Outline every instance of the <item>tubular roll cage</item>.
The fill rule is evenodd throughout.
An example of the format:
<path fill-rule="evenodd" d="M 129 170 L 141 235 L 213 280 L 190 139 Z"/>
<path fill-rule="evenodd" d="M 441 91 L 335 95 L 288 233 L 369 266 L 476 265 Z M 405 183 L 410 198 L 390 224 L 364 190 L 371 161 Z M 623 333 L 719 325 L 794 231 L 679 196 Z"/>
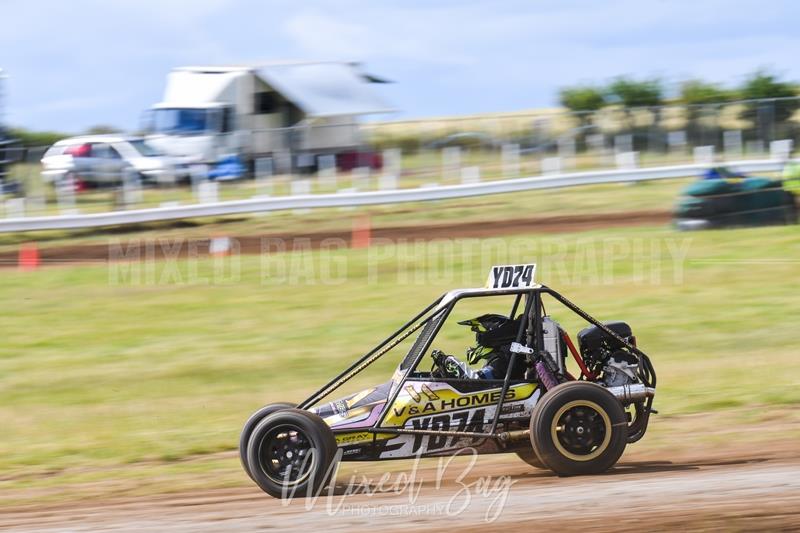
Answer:
<path fill-rule="evenodd" d="M 413 371 L 419 364 L 455 305 L 460 299 L 487 296 L 516 295 L 510 316 L 515 316 L 523 295 L 525 299 L 524 315 L 528 319 L 522 320 L 516 338 L 516 342 L 533 350 L 533 357 L 537 357 L 543 346 L 542 317 L 543 308 L 541 296 L 547 293 L 570 310 L 620 343 L 640 359 L 638 377 L 645 386 L 656 388 L 656 374 L 649 357 L 636 346 L 597 320 L 558 292 L 543 285 L 533 287 L 506 289 L 470 289 L 445 293 L 304 401 L 297 406 L 301 409 L 310 409 L 433 319 L 438 319 L 435 328 L 419 346 L 415 344 L 401 364 L 402 377 L 394 386 L 376 422 L 369 428 L 361 429 L 374 434 L 379 433 L 425 435 L 436 435 L 482 439 L 478 445 L 482 444 L 487 439 L 504 439 L 496 430 L 511 380 L 511 372 L 518 354 L 513 352 L 503 381 L 495 413 L 488 432 L 478 432 L 414 429 L 381 426 L 391 407 Z M 634 441 L 639 439 L 645 432 L 652 408 L 653 397 L 645 399 L 641 413 L 637 413 L 638 423 Z M 514 380 L 523 383 L 535 383 L 541 386 L 537 380 Z M 412 353 L 414 359 L 406 360 Z"/>

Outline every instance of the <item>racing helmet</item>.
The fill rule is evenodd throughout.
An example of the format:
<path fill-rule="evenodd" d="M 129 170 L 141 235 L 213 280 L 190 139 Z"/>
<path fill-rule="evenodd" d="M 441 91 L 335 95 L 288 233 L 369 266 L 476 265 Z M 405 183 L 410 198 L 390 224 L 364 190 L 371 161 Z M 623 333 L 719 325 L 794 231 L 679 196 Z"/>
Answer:
<path fill-rule="evenodd" d="M 482 358 L 486 357 L 501 347 L 514 341 L 518 332 L 522 315 L 516 319 L 512 319 L 506 316 L 497 314 L 485 314 L 474 318 L 461 321 L 457 324 L 469 326 L 475 334 L 477 345 L 467 350 L 468 363 L 473 364 Z"/>

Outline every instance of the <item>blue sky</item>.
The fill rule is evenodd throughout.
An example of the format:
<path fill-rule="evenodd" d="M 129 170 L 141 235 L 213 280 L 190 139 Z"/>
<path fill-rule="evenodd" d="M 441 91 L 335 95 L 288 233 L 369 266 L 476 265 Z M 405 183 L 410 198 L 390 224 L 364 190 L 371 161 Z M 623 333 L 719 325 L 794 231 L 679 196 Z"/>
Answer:
<path fill-rule="evenodd" d="M 244 63 L 287 59 L 362 60 L 369 70 L 397 82 L 383 89 L 387 99 L 402 111 L 397 118 L 507 111 L 555 105 L 560 86 L 584 82 L 600 82 L 616 75 L 658 76 L 670 82 L 699 76 L 732 85 L 755 68 L 768 67 L 789 78 L 800 79 L 800 2 L 787 1 L 685 1 L 619 0 L 597 1 L 418 1 L 148 0 L 0 0 L 0 67 L 7 73 L 5 115 L 9 123 L 30 128 L 79 132 L 97 123 L 136 128 L 143 110 L 161 98 L 166 73 L 175 65 Z"/>

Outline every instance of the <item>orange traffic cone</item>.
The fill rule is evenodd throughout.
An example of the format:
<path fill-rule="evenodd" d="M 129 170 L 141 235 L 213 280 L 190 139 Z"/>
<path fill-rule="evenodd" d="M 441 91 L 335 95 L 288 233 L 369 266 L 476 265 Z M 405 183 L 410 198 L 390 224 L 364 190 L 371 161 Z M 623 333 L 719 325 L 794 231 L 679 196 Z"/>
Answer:
<path fill-rule="evenodd" d="M 28 243 L 25 243 L 20 246 L 18 257 L 18 270 L 27 271 L 35 270 L 40 264 L 40 257 L 38 248 L 35 242 Z"/>
<path fill-rule="evenodd" d="M 353 220 L 353 225 L 351 243 L 351 248 L 366 248 L 370 246 L 371 234 L 371 223 L 369 215 L 363 215 Z"/>

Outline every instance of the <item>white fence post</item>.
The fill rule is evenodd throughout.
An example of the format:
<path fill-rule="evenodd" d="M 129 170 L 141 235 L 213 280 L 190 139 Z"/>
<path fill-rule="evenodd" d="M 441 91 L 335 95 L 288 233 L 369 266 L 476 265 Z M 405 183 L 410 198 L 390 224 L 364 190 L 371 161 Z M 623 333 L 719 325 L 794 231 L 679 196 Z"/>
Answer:
<path fill-rule="evenodd" d="M 740 130 L 723 131 L 723 140 L 724 154 L 726 158 L 730 158 L 737 159 L 742 157 L 742 150 L 743 146 L 742 131 Z"/>
<path fill-rule="evenodd" d="M 789 139 L 784 139 L 782 140 L 775 140 L 770 143 L 770 154 L 771 158 L 776 160 L 785 161 L 789 159 L 793 150 L 793 140 Z"/>
<path fill-rule="evenodd" d="M 323 155 L 318 157 L 318 182 L 321 187 L 336 189 L 337 187 L 337 176 L 336 159 L 335 155 Z"/>
<path fill-rule="evenodd" d="M 442 151 L 442 179 L 446 180 L 455 179 L 458 177 L 461 165 L 461 149 L 457 145 L 452 147 L 445 147 Z"/>
<path fill-rule="evenodd" d="M 11 218 L 20 218 L 25 217 L 25 198 L 11 198 L 5 201 L 6 217 Z"/>
<path fill-rule="evenodd" d="M 207 179 L 208 175 L 208 166 L 204 164 L 194 164 L 190 166 L 189 171 L 193 196 L 198 197 L 199 195 L 199 185 Z"/>
<path fill-rule="evenodd" d="M 360 191 L 366 190 L 370 188 L 370 167 L 357 167 L 352 170 L 352 187 Z"/>
<path fill-rule="evenodd" d="M 292 196 L 305 195 L 310 194 L 310 185 L 309 180 L 305 179 L 296 179 L 291 181 L 291 185 L 290 188 Z"/>
<path fill-rule="evenodd" d="M 628 152 L 623 152 L 615 154 L 615 160 L 617 168 L 625 170 L 630 170 L 638 168 L 639 164 L 639 152 L 635 151 L 630 151 Z"/>
<path fill-rule="evenodd" d="M 471 166 L 469 167 L 463 167 L 461 171 L 461 184 L 475 184 L 480 182 L 480 167 L 476 166 Z"/>
<path fill-rule="evenodd" d="M 273 194 L 273 185 L 274 163 L 273 159 L 268 157 L 256 158 L 254 165 L 257 195 L 269 196 Z"/>
<path fill-rule="evenodd" d="M 520 152 L 518 144 L 510 143 L 503 145 L 501 151 L 502 167 L 503 177 L 514 178 L 519 177 L 520 173 Z"/>
<path fill-rule="evenodd" d="M 558 142 L 558 154 L 563 163 L 563 168 L 567 169 L 571 169 L 575 167 L 576 142 L 574 138 L 568 137 L 570 138 L 560 138 Z"/>
<path fill-rule="evenodd" d="M 75 191 L 76 183 L 72 173 L 68 171 L 62 178 L 57 181 L 56 186 L 57 201 L 60 213 L 66 215 L 76 214 L 77 212 L 75 198 Z"/>
<path fill-rule="evenodd" d="M 548 157 L 541 160 L 541 170 L 542 174 L 555 174 L 560 173 L 562 169 L 562 165 L 561 158 L 557 157 Z"/>
<path fill-rule="evenodd" d="M 309 179 L 295 179 L 291 181 L 290 191 L 292 196 L 309 195 L 311 190 L 310 183 Z M 300 209 L 294 209 L 292 212 L 295 214 L 307 214 L 311 210 L 304 208 Z"/>
<path fill-rule="evenodd" d="M 142 192 L 141 181 L 138 172 L 132 168 L 127 168 L 122 171 L 122 202 L 125 207 L 130 206 L 142 202 L 143 197 Z"/>
<path fill-rule="evenodd" d="M 197 197 L 198 203 L 204 204 L 217 203 L 218 201 L 218 183 L 214 181 L 205 180 L 197 184 Z"/>
<path fill-rule="evenodd" d="M 389 173 L 383 172 L 378 179 L 378 188 L 381 190 L 395 190 L 397 187 L 397 175 L 393 173 Z"/>
<path fill-rule="evenodd" d="M 383 164 L 383 172 L 387 174 L 391 174 L 396 176 L 400 176 L 402 169 L 402 152 L 400 148 L 385 149 L 382 154 Z"/>
<path fill-rule="evenodd" d="M 712 144 L 707 146 L 699 146 L 694 148 L 694 161 L 696 164 L 709 165 L 713 164 L 715 159 L 714 148 Z"/>

